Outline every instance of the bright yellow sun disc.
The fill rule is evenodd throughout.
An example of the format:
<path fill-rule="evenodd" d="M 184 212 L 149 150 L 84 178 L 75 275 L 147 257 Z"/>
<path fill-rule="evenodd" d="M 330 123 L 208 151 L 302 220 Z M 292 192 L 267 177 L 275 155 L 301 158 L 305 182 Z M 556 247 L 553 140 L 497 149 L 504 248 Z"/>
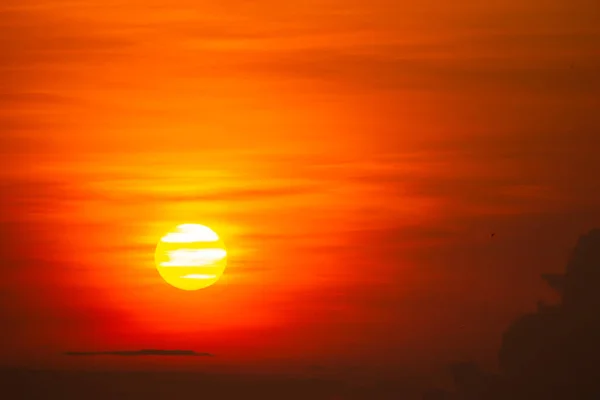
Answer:
<path fill-rule="evenodd" d="M 155 255 L 155 261 L 158 272 L 166 282 L 175 287 L 184 290 L 196 290 L 208 287 L 217 282 L 223 273 L 226 265 L 227 253 L 223 242 L 213 230 L 205 226 L 197 224 L 182 224 L 163 236 L 157 245 Z"/>

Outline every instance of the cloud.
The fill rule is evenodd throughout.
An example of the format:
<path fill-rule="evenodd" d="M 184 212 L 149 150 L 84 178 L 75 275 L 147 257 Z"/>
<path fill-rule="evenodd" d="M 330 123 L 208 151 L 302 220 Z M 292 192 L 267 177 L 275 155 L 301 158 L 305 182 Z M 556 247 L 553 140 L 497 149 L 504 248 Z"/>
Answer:
<path fill-rule="evenodd" d="M 102 61 L 103 57 L 117 54 L 133 45 L 133 41 L 97 24 L 86 24 L 90 29 L 85 30 L 86 22 L 80 20 L 55 16 L 50 13 L 26 11 L 0 11 L 0 16 L 4 17 L 8 22 L 0 25 L 0 32 L 6 34 L 0 42 L 6 51 L 3 57 L 0 57 L 0 68 L 14 67 L 21 68 L 28 68 L 62 62 L 66 60 L 84 63 Z"/>
<path fill-rule="evenodd" d="M 58 105 L 72 105 L 77 103 L 79 99 L 54 93 L 36 92 L 0 92 L 0 104 L 12 106 L 29 105 L 51 104 Z"/>
<path fill-rule="evenodd" d="M 554 305 L 539 304 L 536 312 L 523 315 L 513 322 L 504 333 L 498 356 L 500 375 L 494 376 L 484 373 L 472 364 L 460 364 L 453 368 L 457 393 L 431 392 L 423 399 L 523 399 L 572 398 L 596 398 L 600 390 L 598 383 L 598 361 L 600 357 L 600 347 L 597 340 L 600 330 L 600 298 L 598 288 L 600 281 L 600 229 L 593 229 L 580 238 L 572 252 L 564 274 L 548 274 L 543 277 L 560 292 L 561 301 Z"/>
<path fill-rule="evenodd" d="M 283 197 L 300 195 L 312 193 L 316 188 L 312 186 L 290 186 L 286 187 L 275 187 L 257 188 L 249 187 L 236 189 L 216 191 L 211 193 L 196 193 L 192 190 L 185 193 L 177 194 L 172 191 L 161 193 L 143 193 L 125 194 L 123 200 L 135 202 L 144 201 L 165 201 L 176 202 L 199 201 L 243 201 L 264 200 L 275 197 Z"/>
<path fill-rule="evenodd" d="M 590 62 L 579 61 L 583 56 L 575 59 L 577 67 L 574 71 L 565 60 L 574 61 L 560 56 L 551 62 L 547 61 L 548 55 L 531 56 L 526 53 L 537 40 L 526 46 L 511 45 L 519 40 L 527 42 L 530 36 L 517 34 L 505 37 L 506 43 L 494 37 L 486 39 L 457 38 L 454 43 L 440 43 L 434 46 L 425 44 L 421 46 L 391 45 L 370 46 L 368 51 L 362 48 L 352 49 L 342 49 L 335 47 L 324 49 L 304 49 L 279 52 L 248 64 L 248 70 L 260 74 L 283 74 L 289 77 L 313 79 L 339 85 L 340 89 L 349 88 L 375 90 L 399 90 L 472 91 L 479 92 L 492 89 L 502 91 L 515 90 L 553 94 L 590 94 L 597 90 L 599 81 L 594 74 L 598 60 L 594 59 Z M 472 49 L 469 53 L 462 52 L 452 58 L 448 54 L 454 54 L 462 47 Z M 545 40 L 557 39 L 553 35 Z M 489 54 L 497 49 L 495 54 Z"/>
<path fill-rule="evenodd" d="M 63 353 L 64 355 L 71 356 L 90 356 L 105 355 L 128 356 L 194 356 L 198 357 L 203 356 L 213 356 L 213 354 L 204 352 L 196 352 L 192 350 L 171 350 L 149 349 L 141 349 L 143 350 L 120 351 L 103 351 L 81 352 L 76 352 L 72 351 Z"/>

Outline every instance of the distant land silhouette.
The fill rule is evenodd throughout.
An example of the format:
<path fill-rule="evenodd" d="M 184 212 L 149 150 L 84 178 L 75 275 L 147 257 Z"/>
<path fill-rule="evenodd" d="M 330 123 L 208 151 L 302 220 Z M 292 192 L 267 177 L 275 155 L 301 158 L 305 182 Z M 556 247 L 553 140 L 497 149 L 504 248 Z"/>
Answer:
<path fill-rule="evenodd" d="M 486 372 L 473 363 L 465 362 L 452 365 L 450 371 L 454 384 L 454 390 L 433 389 L 423 394 L 423 387 L 416 389 L 414 379 L 399 375 L 390 380 L 363 381 L 359 379 L 349 381 L 337 378 L 268 376 L 186 372 L 64 371 L 10 370 L 0 371 L 0 382 L 7 392 L 19 392 L 19 398 L 46 398 L 49 393 L 55 398 L 101 400 L 112 398 L 155 400 L 171 398 L 205 398 L 234 399 L 251 396 L 265 400 L 286 398 L 290 400 L 319 399 L 372 400 L 420 398 L 426 400 L 600 400 L 600 229 L 595 229 L 579 238 L 570 256 L 564 274 L 543 274 L 541 278 L 560 294 L 560 302 L 551 305 L 539 303 L 537 311 L 518 317 L 504 332 L 498 355 L 499 373 Z M 69 356 L 213 356 L 190 350 L 142 349 L 136 350 L 65 352 Z M 314 366 L 309 370 L 319 372 L 320 366 Z"/>
<path fill-rule="evenodd" d="M 463 400 L 556 399 L 575 400 L 600 399 L 600 229 L 594 229 L 580 237 L 571 254 L 564 274 L 544 274 L 542 278 L 561 295 L 561 301 L 555 305 L 539 304 L 537 312 L 522 316 L 510 325 L 504 334 L 499 354 L 500 373 L 496 375 L 483 372 L 475 365 L 467 363 L 454 365 L 451 369 L 456 391 L 432 390 L 424 395 L 423 400 Z"/>
<path fill-rule="evenodd" d="M 46 399 L 77 400 L 144 400 L 199 399 L 236 400 L 242 399 L 283 400 L 413 400 L 418 398 L 423 390 L 423 386 L 416 387 L 413 379 L 404 379 L 400 376 L 392 382 L 382 382 L 344 381 L 333 378 L 321 378 L 272 374 L 172 371 L 43 370 L 26 369 L 12 370 L 0 370 L 0 384 L 7 400 Z"/>
<path fill-rule="evenodd" d="M 105 355 L 128 356 L 214 356 L 210 353 L 199 353 L 192 350 L 171 350 L 149 349 L 140 349 L 142 350 L 118 351 L 102 351 L 80 352 L 71 351 L 63 353 L 64 355 L 71 356 L 90 356 Z"/>

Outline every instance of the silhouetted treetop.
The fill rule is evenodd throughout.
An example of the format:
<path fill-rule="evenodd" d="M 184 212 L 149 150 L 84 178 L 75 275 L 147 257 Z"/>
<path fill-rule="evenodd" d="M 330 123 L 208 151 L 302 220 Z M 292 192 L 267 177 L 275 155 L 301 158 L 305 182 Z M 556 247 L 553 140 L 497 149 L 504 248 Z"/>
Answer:
<path fill-rule="evenodd" d="M 473 365 L 464 364 L 455 366 L 453 370 L 457 392 L 431 392 L 426 399 L 464 399 L 481 400 L 500 399 L 504 400 L 525 399 L 530 400 L 545 399 L 583 400 L 600 399 L 600 229 L 595 229 L 580 237 L 569 258 L 565 274 L 543 274 L 543 279 L 561 293 L 561 303 L 550 307 L 539 302 L 537 312 L 522 316 L 512 323 L 504 333 L 499 354 L 500 375 L 494 378 L 478 371 Z"/>

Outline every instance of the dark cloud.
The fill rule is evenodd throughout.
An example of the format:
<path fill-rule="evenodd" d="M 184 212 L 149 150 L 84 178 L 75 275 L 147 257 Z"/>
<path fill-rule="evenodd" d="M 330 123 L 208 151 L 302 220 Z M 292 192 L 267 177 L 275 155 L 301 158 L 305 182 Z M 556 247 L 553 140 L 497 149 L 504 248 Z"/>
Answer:
<path fill-rule="evenodd" d="M 537 135 L 536 141 L 520 138 L 477 138 L 446 142 L 446 149 L 431 148 L 429 155 L 412 159 L 393 158 L 382 160 L 378 169 L 349 169 L 344 179 L 350 182 L 365 185 L 371 189 L 385 189 L 388 193 L 406 199 L 440 200 L 452 214 L 463 209 L 478 212 L 484 208 L 491 212 L 534 212 L 562 209 L 578 210 L 595 208 L 600 200 L 600 184 L 593 179 L 593 171 L 600 167 L 600 163 L 591 149 L 597 148 L 597 141 L 587 129 L 588 134 L 580 132 L 571 136 L 547 133 L 546 140 Z"/>
<path fill-rule="evenodd" d="M 132 41 L 105 28 L 100 28 L 84 21 L 71 18 L 66 18 L 38 11 L 0 11 L 0 20 L 5 21 L 0 27 L 0 46 L 3 50 L 0 60 L 0 70 L 30 69 L 51 65 L 58 65 L 67 61 L 75 61 L 81 64 L 97 63 L 105 60 L 107 56 L 123 55 L 125 51 L 133 45 Z"/>
<path fill-rule="evenodd" d="M 15 107 L 26 106 L 49 105 L 72 105 L 81 103 L 81 100 L 73 97 L 53 93 L 39 92 L 0 92 L 0 105 Z"/>
<path fill-rule="evenodd" d="M 553 305 L 539 304 L 537 312 L 526 314 L 514 321 L 503 334 L 499 355 L 500 375 L 493 375 L 480 371 L 474 364 L 461 364 L 454 367 L 452 371 L 455 378 L 456 393 L 430 392 L 425 399 L 506 400 L 504 399 L 592 399 L 600 396 L 600 373 L 598 367 L 600 360 L 600 346 L 597 339 L 600 333 L 600 229 L 594 229 L 581 237 L 572 252 L 564 274 L 544 275 L 545 279 L 560 292 L 561 302 Z"/>
<path fill-rule="evenodd" d="M 0 182 L 0 192 L 3 196 L 0 206 L 4 212 L 0 214 L 0 221 L 23 221 L 36 215 L 51 211 L 65 210 L 77 204 L 92 201 L 105 201 L 125 207 L 140 204 L 144 205 L 167 202 L 222 202 L 267 201 L 274 198 L 282 198 L 306 195 L 326 189 L 318 185 L 291 185 L 287 186 L 277 185 L 240 185 L 233 189 L 218 189 L 210 191 L 202 190 L 200 184 L 187 190 L 183 191 L 174 185 L 175 190 L 160 192 L 155 192 L 148 190 L 134 190 L 130 189 L 117 180 L 113 182 L 94 181 L 93 177 L 88 178 L 84 184 L 62 179 L 49 179 L 37 178 L 32 175 L 7 178 Z M 173 185 L 173 180 L 154 179 L 150 178 L 145 182 L 143 178 L 135 181 L 138 185 L 141 181 L 148 184 L 144 189 L 159 186 L 164 182 Z M 102 187 L 97 187 L 96 183 L 101 183 Z"/>
<path fill-rule="evenodd" d="M 128 194 L 123 195 L 121 199 L 126 202 L 149 201 L 163 201 L 176 202 L 199 201 L 243 201 L 264 200 L 276 197 L 281 197 L 294 196 L 312 193 L 319 188 L 315 186 L 290 186 L 284 187 L 278 187 L 256 188 L 239 186 L 241 187 L 237 189 L 217 191 L 210 193 L 194 193 L 193 189 L 183 194 L 175 194 L 171 192 L 159 193 L 156 194 L 152 193 Z"/>
<path fill-rule="evenodd" d="M 40 144 L 39 140 L 34 140 L 30 137 L 21 134 L 26 133 L 48 131 L 53 128 L 57 128 L 61 126 L 61 124 L 42 119 L 40 120 L 33 120 L 15 115 L 0 115 L 0 132 L 4 133 L 3 141 L 7 141 L 7 147 L 2 148 L 2 152 L 11 152 L 29 147 L 30 146 L 16 146 L 10 143 L 11 142 L 17 144 L 26 143 L 32 145 L 31 148 L 39 148 Z"/>
<path fill-rule="evenodd" d="M 422 54 L 424 49 L 415 51 L 415 46 L 407 47 L 376 47 L 367 52 L 360 49 L 315 49 L 279 52 L 247 66 L 248 70 L 268 74 L 279 73 L 293 77 L 314 79 L 340 85 L 340 89 L 352 88 L 398 90 L 424 89 L 429 90 L 474 91 L 479 92 L 492 89 L 503 91 L 517 90 L 550 94 L 593 94 L 600 88 L 600 80 L 595 72 L 600 64 L 600 60 L 585 53 L 579 57 L 584 61 L 577 61 L 577 68 L 574 72 L 564 57 L 552 62 L 527 56 L 526 50 L 536 43 L 521 45 L 522 56 L 513 56 L 506 48 L 504 57 L 501 50 L 495 57 L 477 56 L 478 52 L 494 53 L 493 41 L 487 42 L 480 38 L 481 43 L 476 46 L 472 54 L 460 54 L 454 59 L 448 59 L 441 56 Z M 437 44 L 435 51 L 440 53 L 456 51 L 456 48 L 469 46 L 469 38 L 452 45 Z M 514 36 L 513 42 L 526 42 L 528 36 Z M 545 43 L 551 43 L 553 37 L 548 37 Z M 599 38 L 591 36 L 590 41 Z"/>
<path fill-rule="evenodd" d="M 3 212 L 0 215 L 0 222 L 10 222 L 15 224 L 24 225 L 37 215 L 63 210 L 72 201 L 87 199 L 85 193 L 74 185 L 61 180 L 52 180 L 38 179 L 31 176 L 20 178 L 4 179 L 0 184 L 0 193 L 3 197 L 0 203 L 0 208 Z"/>
<path fill-rule="evenodd" d="M 237 185 L 235 189 L 217 189 L 209 191 L 201 190 L 201 183 L 184 191 L 178 188 L 173 178 L 166 180 L 149 177 L 145 182 L 143 178 L 134 180 L 134 184 L 145 183 L 144 190 L 137 190 L 126 187 L 117 180 L 110 182 L 94 181 L 92 178 L 86 181 L 84 186 L 62 181 L 49 181 L 30 178 L 15 180 L 5 180 L 0 186 L 0 191 L 12 194 L 12 202 L 23 206 L 49 203 L 54 202 L 85 201 L 91 200 L 98 201 L 109 201 L 113 204 L 129 205 L 142 203 L 143 204 L 159 202 L 215 202 L 258 201 L 281 197 L 291 197 L 314 193 L 326 189 L 319 185 L 288 185 L 290 186 L 260 184 L 255 186 L 246 184 Z M 159 192 L 153 191 L 146 188 L 159 187 L 163 183 L 173 185 L 173 189 Z M 97 187 L 96 183 L 101 183 L 101 187 Z M 188 184 L 182 180 L 182 185 Z"/>
<path fill-rule="evenodd" d="M 103 351 L 81 352 L 65 352 L 64 355 L 71 356 L 91 356 L 104 355 L 127 356 L 198 356 L 213 356 L 212 354 L 203 352 L 201 353 L 190 350 L 171 350 L 149 349 L 141 349 L 143 350 L 123 351 Z"/>

